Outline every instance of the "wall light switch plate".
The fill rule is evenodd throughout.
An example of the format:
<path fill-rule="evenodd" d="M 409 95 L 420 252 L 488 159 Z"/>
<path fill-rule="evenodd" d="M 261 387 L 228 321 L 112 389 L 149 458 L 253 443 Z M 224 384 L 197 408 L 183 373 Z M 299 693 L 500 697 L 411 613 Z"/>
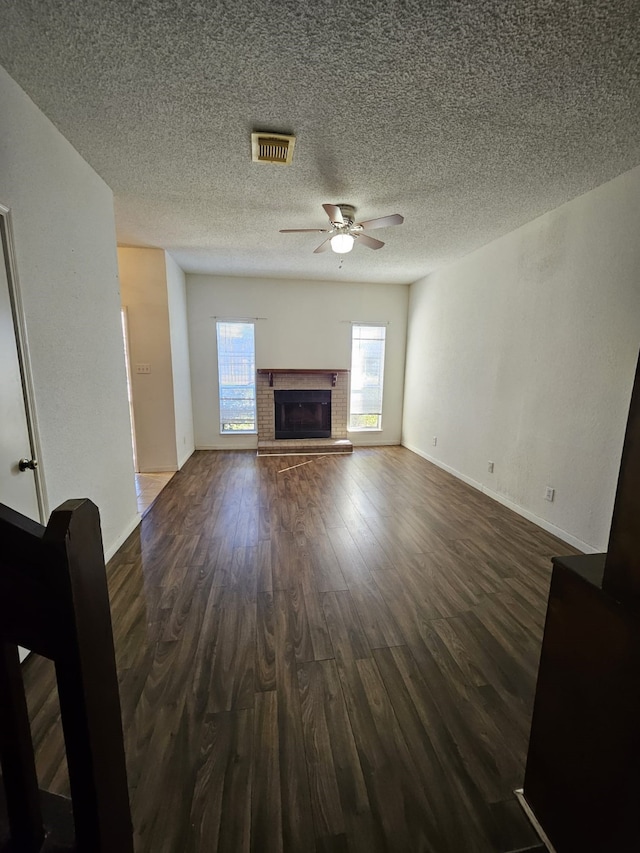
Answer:
<path fill-rule="evenodd" d="M 554 500 L 555 490 L 554 488 L 550 487 L 546 487 L 545 494 L 545 498 L 546 500 L 551 502 Z"/>
<path fill-rule="evenodd" d="M 437 436 L 434 436 L 432 442 L 434 447 L 435 446 L 437 445 Z"/>
<path fill-rule="evenodd" d="M 489 473 L 493 473 L 494 471 L 494 462 L 490 461 L 488 463 L 488 471 Z"/>

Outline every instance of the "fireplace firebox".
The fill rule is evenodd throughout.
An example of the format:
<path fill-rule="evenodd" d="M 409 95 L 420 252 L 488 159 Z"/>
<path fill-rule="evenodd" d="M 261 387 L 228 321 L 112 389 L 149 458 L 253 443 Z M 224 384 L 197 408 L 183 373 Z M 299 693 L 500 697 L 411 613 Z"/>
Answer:
<path fill-rule="evenodd" d="M 275 390 L 274 394 L 275 416 L 275 439 L 314 438 L 331 438 L 331 390 Z"/>

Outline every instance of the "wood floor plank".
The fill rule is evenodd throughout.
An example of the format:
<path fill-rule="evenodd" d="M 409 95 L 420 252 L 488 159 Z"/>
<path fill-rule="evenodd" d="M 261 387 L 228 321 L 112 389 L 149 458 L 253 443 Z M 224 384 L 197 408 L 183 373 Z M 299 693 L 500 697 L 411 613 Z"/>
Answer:
<path fill-rule="evenodd" d="M 344 579 L 350 588 L 353 584 L 363 583 L 370 579 L 370 573 L 365 561 L 352 536 L 346 528 L 337 528 L 329 531 L 327 535 Z"/>
<path fill-rule="evenodd" d="M 291 531 L 278 529 L 273 531 L 271 537 L 271 567 L 274 590 L 294 589 L 298 583 L 298 574 L 299 548 L 294 535 Z"/>
<path fill-rule="evenodd" d="M 362 579 L 359 583 L 350 585 L 350 595 L 359 616 L 361 625 L 371 649 L 403 644 L 405 640 L 384 599 L 370 572 L 367 577 Z"/>
<path fill-rule="evenodd" d="M 324 592 L 347 589 L 347 585 L 331 542 L 326 536 L 310 540 L 310 551 L 314 582 L 319 592 Z"/>
<path fill-rule="evenodd" d="M 278 706 L 278 739 L 280 759 L 280 792 L 282 808 L 282 824 L 283 850 L 287 853 L 314 848 L 314 834 L 309 783 L 304 750 L 304 741 L 293 636 L 291 613 L 286 591 L 275 591 L 274 596 L 276 665 L 276 691 Z"/>
<path fill-rule="evenodd" d="M 253 708 L 229 714 L 232 724 L 228 744 L 228 754 L 221 807 L 224 818 L 220 823 L 217 848 L 218 853 L 248 853 L 250 849 L 251 827 L 251 798 L 253 747 Z M 205 846 L 200 844 L 200 850 Z"/>
<path fill-rule="evenodd" d="M 323 608 L 328 629 L 336 659 L 343 660 L 352 660 L 370 657 L 371 653 L 357 610 L 351 596 L 348 591 L 337 591 L 323 594 Z"/>
<path fill-rule="evenodd" d="M 280 782 L 280 762 L 279 753 L 277 693 L 273 692 L 256 695 L 254 718 L 254 753 L 251 808 L 251 853 L 282 853 L 283 847 L 282 814 Z"/>
<path fill-rule="evenodd" d="M 333 650 L 322 605 L 322 595 L 314 585 L 312 571 L 308 567 L 303 571 L 300 583 L 300 592 L 304 601 L 308 629 L 312 647 L 314 660 L 324 660 L 333 657 Z"/>
<path fill-rule="evenodd" d="M 276 662 L 275 639 L 275 625 L 273 595 L 269 593 L 260 593 L 257 598 L 256 654 L 255 692 L 268 692 L 276 689 Z"/>
<path fill-rule="evenodd" d="M 439 847 L 433 848 L 449 853 L 465 850 L 487 852 L 491 850 L 488 812 L 477 775 L 466 760 L 455 737 L 451 732 L 447 707 L 438 706 L 435 697 L 439 692 L 437 680 L 424 675 L 410 650 L 401 646 L 375 651 L 375 657 L 406 740 L 415 751 L 416 763 L 431 803 L 438 806 L 436 812 L 442 839 Z"/>
<path fill-rule="evenodd" d="M 219 622 L 212 661 L 207 708 L 208 713 L 246 709 L 253 707 L 255 689 L 254 684 L 256 621 L 256 602 L 247 601 L 242 594 L 225 588 L 219 591 L 218 606 Z"/>
<path fill-rule="evenodd" d="M 312 662 L 298 666 L 298 679 L 306 761 L 308 771 L 315 832 L 317 837 L 336 836 L 344 833 L 345 824 L 334 764 L 330 732 L 325 710 L 326 696 L 326 680 L 323 676 L 325 662 Z"/>
<path fill-rule="evenodd" d="M 233 550 L 231 564 L 231 569 L 229 581 L 229 587 L 234 590 L 242 593 L 246 596 L 253 599 L 255 598 L 257 588 L 258 566 L 258 555 L 256 546 L 236 546 Z"/>
<path fill-rule="evenodd" d="M 316 716 L 320 716 L 326 727 L 330 753 L 325 749 L 318 753 L 318 762 L 330 762 L 330 777 L 335 779 L 344 823 L 347 828 L 348 849 L 360 853 L 375 853 L 386 846 L 370 808 L 367 790 L 341 686 L 335 661 L 328 660 L 302 665 L 298 671 L 301 690 L 313 691 L 313 698 L 307 699 L 308 715 L 304 715 L 305 701 L 303 697 L 302 706 L 306 737 L 314 737 Z M 317 839 L 317 845 L 320 850 L 327 843 L 321 834 Z M 316 832 L 321 831 L 316 822 Z"/>
<path fill-rule="evenodd" d="M 272 592 L 273 588 L 273 583 L 271 561 L 271 549 L 269 536 L 259 541 L 257 552 L 257 573 L 256 584 L 257 592 Z"/>
<path fill-rule="evenodd" d="M 550 556 L 576 550 L 403 447 L 362 448 L 340 457 L 258 457 L 251 451 L 197 451 L 171 480 L 107 566 L 136 853 L 168 853 L 348 851 L 352 853 L 501 853 L 532 838 L 511 793 L 522 781 L 551 568 Z M 69 793 L 53 666 L 33 655 L 23 668 L 40 780 L 54 792 Z"/>
<path fill-rule="evenodd" d="M 225 818 L 223 805 L 228 769 L 235 759 L 232 749 L 233 739 L 234 717 L 246 712 L 230 712 L 208 715 L 201 724 L 198 754 L 192 794 L 190 799 L 189 818 L 190 828 L 183 847 L 190 853 L 207 850 L 218 850 L 221 824 Z M 240 811 L 244 814 L 246 806 L 244 801 L 240 805 Z"/>
<path fill-rule="evenodd" d="M 288 623 L 289 637 L 296 662 L 309 661 L 315 659 L 306 608 L 306 602 L 301 585 L 292 589 L 283 591 L 277 595 L 285 601 L 288 612 Z"/>
<path fill-rule="evenodd" d="M 502 799 L 517 786 L 513 777 L 517 772 L 512 756 L 505 751 L 501 738 L 485 715 L 477 698 L 476 688 L 465 682 L 448 649 L 436 641 L 436 635 L 425 631 L 425 638 L 420 642 L 410 642 L 410 650 L 425 681 L 433 691 L 438 714 L 445 724 L 450 736 L 456 743 L 462 759 L 484 800 L 489 803 Z M 502 772 L 504 766 L 508 771 L 506 778 Z"/>
<path fill-rule="evenodd" d="M 403 738 L 375 663 L 372 659 L 339 660 L 337 666 L 351 721 L 367 788 L 371 809 L 385 838 L 392 839 L 396 850 L 415 850 L 428 851 L 438 848 L 438 831 L 433 822 L 430 805 L 419 783 L 417 771 Z"/>
<path fill-rule="evenodd" d="M 165 800 L 165 791 L 177 782 L 182 795 L 190 802 L 192 794 L 193 778 L 191 773 L 190 756 L 185 749 L 185 735 L 183 719 L 184 702 L 165 704 L 155 709 L 154 719 L 156 724 L 151 734 L 149 746 L 142 759 L 140 776 L 132 792 L 131 801 L 132 812 L 135 816 L 134 824 L 136 848 L 169 851 L 178 843 L 177 835 L 184 818 L 184 811 L 180 812 L 178 820 L 170 820 L 166 808 L 157 808 Z M 163 755 L 163 761 L 158 761 L 158 755 Z M 171 745 L 171 749 L 165 752 L 167 744 Z"/>

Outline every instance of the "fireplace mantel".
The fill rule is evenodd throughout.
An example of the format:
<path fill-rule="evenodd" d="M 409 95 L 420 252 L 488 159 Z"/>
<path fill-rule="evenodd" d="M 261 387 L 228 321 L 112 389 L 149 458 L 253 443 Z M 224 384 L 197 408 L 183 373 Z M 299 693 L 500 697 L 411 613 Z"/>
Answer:
<path fill-rule="evenodd" d="M 337 378 L 339 373 L 349 373 L 346 369 L 339 370 L 333 369 L 281 369 L 283 368 L 273 369 L 263 368 L 257 370 L 257 374 L 266 374 L 269 378 L 269 386 L 273 388 L 273 377 L 275 374 L 304 375 L 314 374 L 327 375 L 331 377 L 332 388 L 336 386 Z"/>

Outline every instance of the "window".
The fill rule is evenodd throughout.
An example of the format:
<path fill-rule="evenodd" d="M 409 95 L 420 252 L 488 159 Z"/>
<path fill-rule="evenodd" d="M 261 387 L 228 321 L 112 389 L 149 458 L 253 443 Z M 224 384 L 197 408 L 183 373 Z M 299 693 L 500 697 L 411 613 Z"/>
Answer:
<path fill-rule="evenodd" d="M 217 340 L 220 418 L 220 431 L 224 434 L 236 434 L 242 432 L 256 432 L 256 399 L 254 327 L 253 323 L 239 322 L 216 322 Z"/>
<path fill-rule="evenodd" d="M 352 325 L 351 385 L 349 430 L 381 430 L 385 342 L 386 326 Z"/>

